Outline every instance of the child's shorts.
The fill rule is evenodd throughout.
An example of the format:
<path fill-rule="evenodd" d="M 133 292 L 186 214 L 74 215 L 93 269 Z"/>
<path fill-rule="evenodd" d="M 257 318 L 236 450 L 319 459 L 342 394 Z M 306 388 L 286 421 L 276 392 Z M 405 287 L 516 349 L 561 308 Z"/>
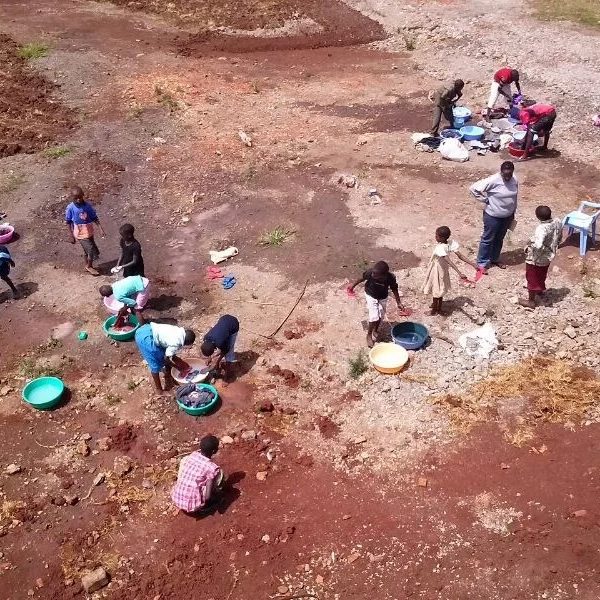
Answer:
<path fill-rule="evenodd" d="M 368 322 L 376 322 L 383 319 L 386 313 L 387 298 L 378 300 L 365 293 L 366 300 L 368 312 Z"/>

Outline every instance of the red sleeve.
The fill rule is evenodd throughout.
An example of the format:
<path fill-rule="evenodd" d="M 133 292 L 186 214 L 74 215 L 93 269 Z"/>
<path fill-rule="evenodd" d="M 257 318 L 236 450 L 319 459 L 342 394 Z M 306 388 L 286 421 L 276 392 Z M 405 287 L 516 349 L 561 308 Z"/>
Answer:
<path fill-rule="evenodd" d="M 495 73 L 494 78 L 495 81 L 500 84 L 506 84 L 512 81 L 512 74 L 511 69 L 507 68 L 503 68 Z"/>

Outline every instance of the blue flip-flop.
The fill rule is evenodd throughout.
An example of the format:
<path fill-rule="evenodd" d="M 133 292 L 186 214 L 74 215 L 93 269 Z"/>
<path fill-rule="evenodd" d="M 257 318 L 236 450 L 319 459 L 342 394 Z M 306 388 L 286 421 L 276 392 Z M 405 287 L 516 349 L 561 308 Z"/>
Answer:
<path fill-rule="evenodd" d="M 236 278 L 232 275 L 224 278 L 222 284 L 224 289 L 231 289 L 236 283 Z"/>

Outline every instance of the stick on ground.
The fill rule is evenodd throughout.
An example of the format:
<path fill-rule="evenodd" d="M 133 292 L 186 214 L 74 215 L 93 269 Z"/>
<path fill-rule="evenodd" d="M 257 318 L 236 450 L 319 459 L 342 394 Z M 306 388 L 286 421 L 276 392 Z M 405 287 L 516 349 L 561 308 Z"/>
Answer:
<path fill-rule="evenodd" d="M 261 334 L 263 333 L 256 332 L 244 327 L 245 330 L 252 334 L 257 335 L 266 339 L 272 339 L 281 329 L 285 324 L 292 314 L 300 302 L 304 295 L 306 291 L 309 280 L 307 279 L 300 294 L 298 298 L 286 316 L 280 324 L 271 334 L 267 335 Z"/>

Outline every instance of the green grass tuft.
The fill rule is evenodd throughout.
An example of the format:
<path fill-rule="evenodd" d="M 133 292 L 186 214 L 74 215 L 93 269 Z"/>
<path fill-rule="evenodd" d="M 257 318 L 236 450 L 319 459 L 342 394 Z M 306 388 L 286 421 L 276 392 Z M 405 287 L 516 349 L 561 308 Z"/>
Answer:
<path fill-rule="evenodd" d="M 71 153 L 71 149 L 67 147 L 61 146 L 57 146 L 48 148 L 43 151 L 44 156 L 50 159 L 57 159 L 66 156 Z"/>
<path fill-rule="evenodd" d="M 295 231 L 282 226 L 279 226 L 274 229 L 270 231 L 265 232 L 259 239 L 259 244 L 263 246 L 281 246 L 285 242 L 293 235 L 294 235 Z"/>
<path fill-rule="evenodd" d="M 367 371 L 369 367 L 369 365 L 363 350 L 360 350 L 356 356 L 348 360 L 349 368 L 349 376 L 353 379 L 357 379 Z"/>
<path fill-rule="evenodd" d="M 27 357 L 20 363 L 19 370 L 20 374 L 27 379 L 34 379 L 45 376 L 52 377 L 62 377 L 62 369 L 58 367 L 47 365 L 39 364 L 35 358 L 31 357 Z"/>
<path fill-rule="evenodd" d="M 180 105 L 171 92 L 163 88 L 157 84 L 154 90 L 157 101 L 158 102 L 165 107 L 172 113 L 180 109 Z"/>
<path fill-rule="evenodd" d="M 37 42 L 31 42 L 24 45 L 19 48 L 19 56 L 24 59 L 29 60 L 41 58 L 47 56 L 49 52 L 49 48 L 47 45 Z"/>

